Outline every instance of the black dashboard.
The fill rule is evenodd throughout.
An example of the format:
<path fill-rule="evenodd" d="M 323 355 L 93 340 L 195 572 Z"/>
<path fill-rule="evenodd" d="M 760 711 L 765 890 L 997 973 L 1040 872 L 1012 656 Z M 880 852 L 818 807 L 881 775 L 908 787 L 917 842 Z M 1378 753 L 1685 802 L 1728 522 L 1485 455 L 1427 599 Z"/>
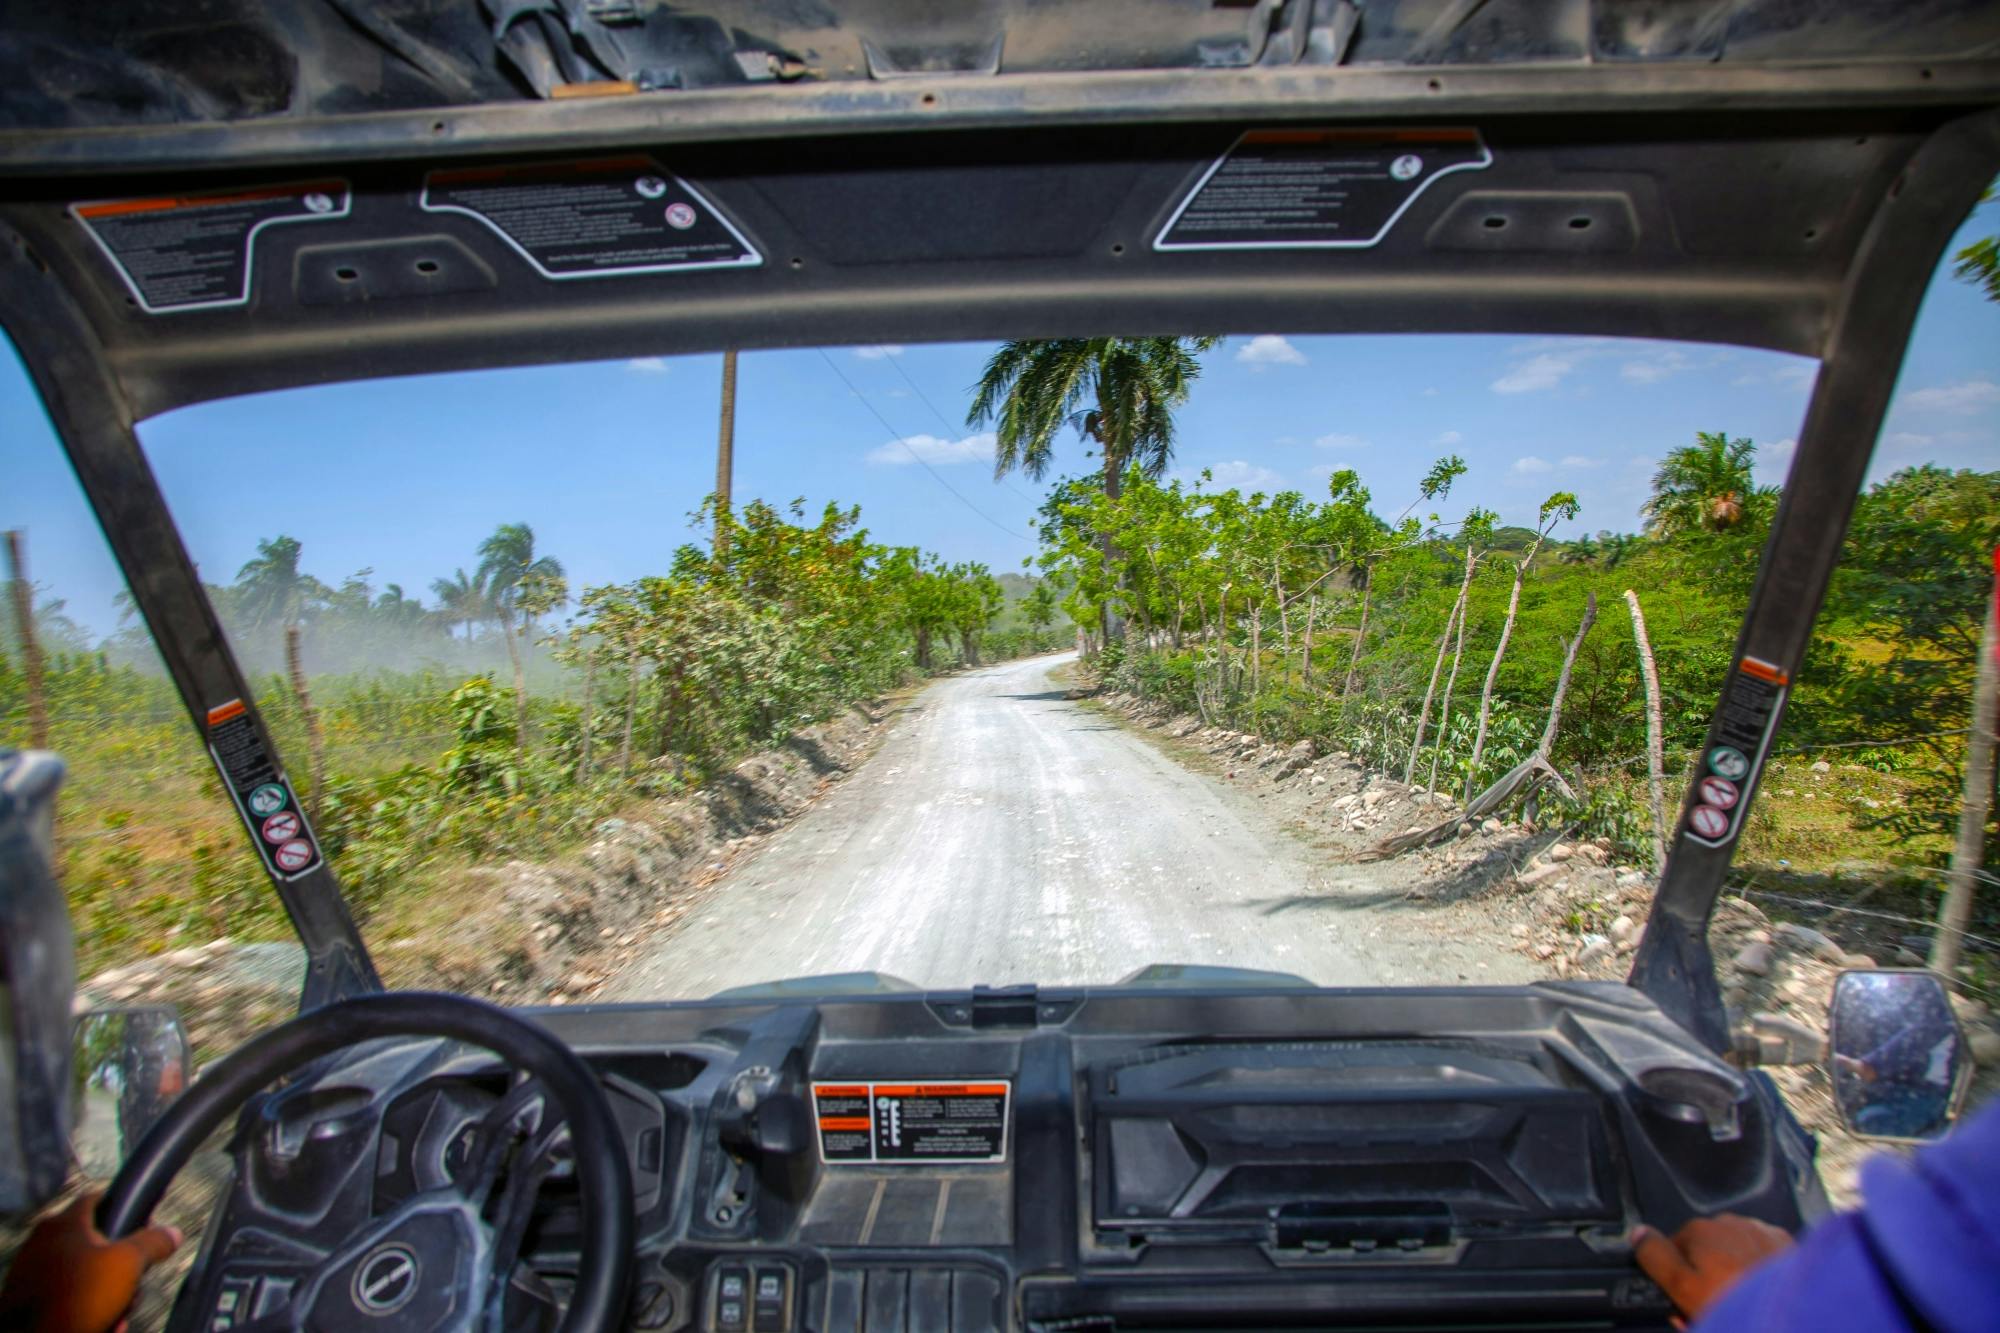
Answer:
<path fill-rule="evenodd" d="M 1142 987 L 811 995 L 797 984 L 697 1003 L 559 1008 L 529 1014 L 585 1058 L 605 1089 L 632 1174 L 638 1240 L 627 1327 L 721 1333 L 1343 1327 L 1666 1327 L 1671 1309 L 1632 1264 L 1625 1236 L 1638 1220 L 1671 1229 L 1693 1215 L 1730 1210 L 1796 1228 L 1825 1207 L 1807 1138 L 1763 1078 L 1716 1061 L 1630 988 L 1607 983 L 1394 991 Z M 508 1091 L 510 1076 L 482 1051 L 436 1039 L 359 1046 L 245 1107 L 232 1143 L 237 1170 L 171 1326 L 225 1333 L 285 1304 L 300 1276 L 357 1228 L 464 1167 L 470 1130 Z M 510 1331 L 554 1328 L 578 1261 L 576 1186 L 559 1172 L 542 1185 L 504 1310 Z M 421 1299 L 327 1325 L 416 1333 L 439 1324 Z"/>

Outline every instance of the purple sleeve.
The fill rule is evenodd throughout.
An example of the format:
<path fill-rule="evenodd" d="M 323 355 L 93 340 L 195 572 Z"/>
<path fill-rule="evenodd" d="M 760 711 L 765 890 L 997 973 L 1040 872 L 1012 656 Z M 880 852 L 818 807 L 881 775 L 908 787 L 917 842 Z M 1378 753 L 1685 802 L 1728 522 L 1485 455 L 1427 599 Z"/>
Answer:
<path fill-rule="evenodd" d="M 1694 1333 L 1783 1333 L 1787 1330 L 1867 1329 L 1900 1330 L 1912 1327 L 1870 1249 L 1858 1214 L 1840 1214 L 1822 1221 L 1793 1251 L 1760 1267 L 1733 1288 L 1694 1325 Z"/>
<path fill-rule="evenodd" d="M 1755 1270 L 1695 1324 L 1695 1333 L 1786 1333 L 1790 1330 L 1935 1328 L 1942 1333 L 2000 1333 L 2000 1101 L 1995 1101 L 1942 1142 L 1905 1161 L 1886 1156 L 1873 1159 L 1862 1168 L 1863 1209 L 1827 1219 L 1804 1237 L 1795 1249 Z"/>

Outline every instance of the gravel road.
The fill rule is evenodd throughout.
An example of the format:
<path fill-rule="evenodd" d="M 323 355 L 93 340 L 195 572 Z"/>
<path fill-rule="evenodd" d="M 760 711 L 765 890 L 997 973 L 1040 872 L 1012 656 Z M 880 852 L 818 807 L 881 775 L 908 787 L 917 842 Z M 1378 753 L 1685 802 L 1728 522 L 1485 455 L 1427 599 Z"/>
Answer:
<path fill-rule="evenodd" d="M 1373 866 L 1327 865 L 1240 791 L 1183 767 L 1160 749 L 1094 710 L 1067 699 L 1051 672 L 1071 659 L 1067 654 L 1008 663 L 944 679 L 915 697 L 872 757 L 801 818 L 743 856 L 686 917 L 649 945 L 598 998 L 682 998 L 784 977 L 876 970 L 928 987 L 1111 982 L 1151 962 L 1219 964 L 1284 970 L 1328 986 L 1526 980 L 1528 968 L 1498 940 L 1440 940 L 1426 930 Z"/>

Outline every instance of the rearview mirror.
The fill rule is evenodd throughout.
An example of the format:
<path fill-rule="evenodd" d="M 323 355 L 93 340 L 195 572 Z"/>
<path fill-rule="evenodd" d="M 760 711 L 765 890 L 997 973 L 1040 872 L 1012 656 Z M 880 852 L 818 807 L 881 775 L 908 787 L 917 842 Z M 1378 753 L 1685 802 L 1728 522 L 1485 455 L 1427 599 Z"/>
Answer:
<path fill-rule="evenodd" d="M 93 1178 L 108 1179 L 189 1082 L 188 1047 L 178 1014 L 172 1007 L 102 1008 L 85 1012 L 76 1021 L 74 1043 L 77 1121 L 72 1140 L 80 1166 Z"/>
<path fill-rule="evenodd" d="M 1964 1039 L 1942 982 L 1927 970 L 1848 970 L 1836 978 L 1829 1018 L 1830 1075 L 1836 1103 L 1848 1128 L 1858 1136 L 1893 1141 L 1924 1141 L 1943 1137 L 1972 1073 Z"/>

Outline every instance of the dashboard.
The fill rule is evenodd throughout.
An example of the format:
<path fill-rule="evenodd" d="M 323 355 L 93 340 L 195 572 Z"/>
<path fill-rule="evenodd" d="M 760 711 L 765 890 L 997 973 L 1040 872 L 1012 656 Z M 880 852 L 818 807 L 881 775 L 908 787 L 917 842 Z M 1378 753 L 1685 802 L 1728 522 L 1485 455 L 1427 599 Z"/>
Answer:
<path fill-rule="evenodd" d="M 1809 1141 L 1763 1077 L 1720 1063 L 1625 985 L 1560 981 L 1523 987 L 1393 990 L 1155 985 L 819 995 L 800 982 L 700 1002 L 524 1010 L 585 1058 L 606 1091 L 632 1176 L 638 1240 L 627 1328 L 739 1333 L 1341 1327 L 1668 1327 L 1671 1307 L 1632 1264 L 1625 1237 L 1639 1220 L 1661 1227 L 1725 1209 L 1796 1229 L 1825 1208 Z M 484 1052 L 453 1042 L 396 1040 L 356 1047 L 244 1107 L 230 1146 L 236 1169 L 170 1327 L 225 1333 L 285 1304 L 303 1274 L 371 1219 L 465 1171 L 474 1126 L 508 1094 L 512 1075 Z M 577 1262 L 580 1217 L 575 1186 L 559 1168 L 541 1184 L 505 1297 L 504 1326 L 525 1332 L 556 1327 Z M 355 1307 L 321 1299 L 308 1326 L 418 1333 L 447 1323 L 417 1274 L 387 1248 L 359 1256 L 345 1286 Z"/>

